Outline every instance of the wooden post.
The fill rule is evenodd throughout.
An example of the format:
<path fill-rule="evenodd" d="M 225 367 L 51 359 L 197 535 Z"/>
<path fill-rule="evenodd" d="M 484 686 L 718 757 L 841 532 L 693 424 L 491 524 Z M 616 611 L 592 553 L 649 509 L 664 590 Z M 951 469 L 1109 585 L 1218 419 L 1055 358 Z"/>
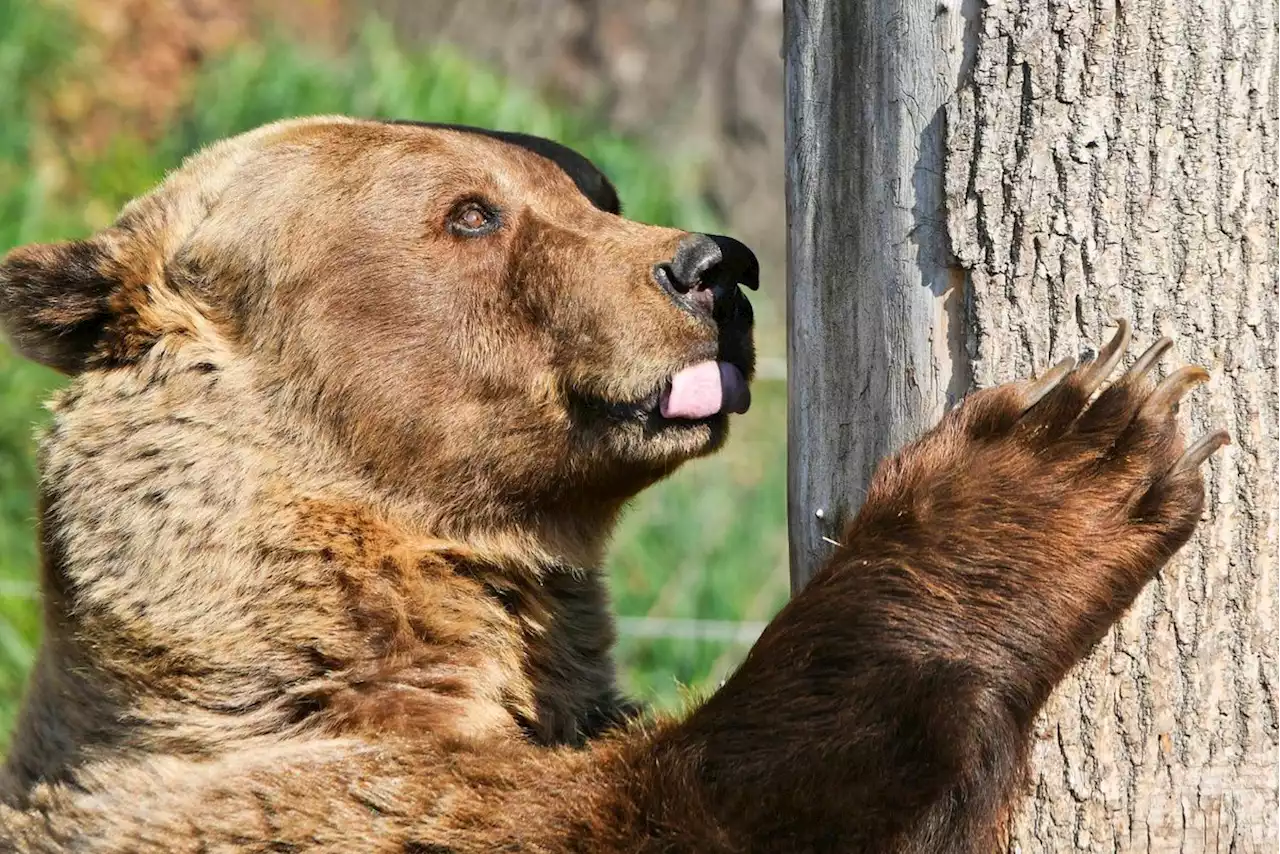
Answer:
<path fill-rule="evenodd" d="M 944 132 L 943 107 L 956 88 L 964 58 L 965 19 L 958 0 L 787 0 L 785 10 L 786 152 L 788 236 L 789 440 L 789 522 L 792 589 L 798 590 L 830 551 L 841 519 L 854 512 L 877 461 L 931 424 L 949 402 L 967 390 L 970 375 L 961 320 L 963 276 L 950 265 L 943 206 Z"/>

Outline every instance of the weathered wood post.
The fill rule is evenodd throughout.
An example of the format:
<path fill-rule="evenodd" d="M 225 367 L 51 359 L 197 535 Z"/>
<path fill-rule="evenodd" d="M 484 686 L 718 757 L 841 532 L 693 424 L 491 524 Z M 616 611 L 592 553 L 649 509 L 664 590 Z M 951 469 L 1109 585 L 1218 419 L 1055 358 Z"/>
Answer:
<path fill-rule="evenodd" d="M 948 401 L 967 390 L 969 373 L 960 320 L 962 276 L 950 266 L 943 205 L 944 134 L 943 107 L 956 88 L 963 61 L 964 19 L 957 0 L 788 0 L 785 7 L 786 151 L 788 217 L 789 455 L 789 515 L 792 587 L 799 589 L 830 550 L 838 519 L 854 511 L 878 460 L 934 421 Z"/>
<path fill-rule="evenodd" d="M 1130 319 L 1138 347 L 1163 333 L 1174 337 L 1176 357 L 1210 367 L 1214 381 L 1182 404 L 1189 430 L 1226 425 L 1235 444 L 1205 469 L 1210 503 L 1197 537 L 1058 692 L 1042 719 L 1028 808 L 1013 826 L 1011 847 L 1022 852 L 1275 850 L 1279 700 L 1277 696 L 1277 222 L 1277 4 L 1239 0 L 787 0 L 785 37 L 789 268 L 789 514 L 793 590 L 801 586 L 832 547 L 838 518 L 854 511 L 877 460 L 924 429 L 961 392 L 1021 377 L 1105 339 L 1116 315 Z"/>

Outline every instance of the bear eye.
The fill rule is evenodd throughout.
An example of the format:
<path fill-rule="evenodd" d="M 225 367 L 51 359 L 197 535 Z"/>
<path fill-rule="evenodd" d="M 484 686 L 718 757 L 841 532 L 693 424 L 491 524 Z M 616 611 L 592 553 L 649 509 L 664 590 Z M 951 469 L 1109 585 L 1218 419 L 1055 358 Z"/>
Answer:
<path fill-rule="evenodd" d="M 496 229 L 500 223 L 497 212 L 483 202 L 476 200 L 470 200 L 458 204 L 449 215 L 447 226 L 450 231 L 461 236 L 473 237 L 490 233 Z"/>

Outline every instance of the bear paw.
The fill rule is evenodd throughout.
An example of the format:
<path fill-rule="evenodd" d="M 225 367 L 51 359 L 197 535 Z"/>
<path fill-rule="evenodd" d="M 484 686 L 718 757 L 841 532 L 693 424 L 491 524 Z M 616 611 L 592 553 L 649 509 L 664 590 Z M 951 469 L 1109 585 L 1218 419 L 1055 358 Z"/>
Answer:
<path fill-rule="evenodd" d="M 971 395 L 928 434 L 881 465 L 833 563 L 836 572 L 881 564 L 900 580 L 916 579 L 933 602 L 947 601 L 970 616 L 1018 613 L 1036 614 L 1027 632 L 1072 659 L 1096 641 L 1191 534 L 1201 515 L 1205 498 L 1199 465 L 1229 441 L 1226 431 L 1216 430 L 1187 446 L 1176 419 L 1177 403 L 1189 390 L 1210 377 L 1196 365 L 1180 368 L 1156 384 L 1151 371 L 1172 342 L 1161 338 L 1124 373 L 1098 394 L 1121 360 L 1129 342 L 1129 325 L 1121 320 L 1119 331 L 1092 362 L 1079 366 L 1067 359 L 1036 380 L 1004 385 Z M 1054 640 L 1040 634 L 1051 627 Z"/>

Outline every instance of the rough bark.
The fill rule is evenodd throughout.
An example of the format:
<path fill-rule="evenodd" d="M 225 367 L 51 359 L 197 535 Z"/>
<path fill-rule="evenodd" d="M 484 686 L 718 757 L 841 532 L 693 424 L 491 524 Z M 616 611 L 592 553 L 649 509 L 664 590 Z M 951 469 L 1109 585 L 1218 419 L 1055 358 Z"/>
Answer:
<path fill-rule="evenodd" d="M 1229 428 L 1235 444 L 1207 470 L 1211 505 L 1196 539 L 1061 690 L 1042 719 L 1031 803 L 1014 828 L 1014 848 L 1023 851 L 1274 851 L 1276 847 L 1277 711 L 1277 412 L 1276 407 L 1277 79 L 1276 4 L 1238 0 L 1027 0 L 984 7 L 972 38 L 976 60 L 947 115 L 946 185 L 951 245 L 968 274 L 967 345 L 977 386 L 1015 379 L 1102 340 L 1115 315 L 1133 320 L 1139 345 L 1164 333 L 1175 338 L 1177 357 L 1210 367 L 1214 381 L 1183 406 L 1184 418 L 1199 433 L 1216 424 Z"/>

